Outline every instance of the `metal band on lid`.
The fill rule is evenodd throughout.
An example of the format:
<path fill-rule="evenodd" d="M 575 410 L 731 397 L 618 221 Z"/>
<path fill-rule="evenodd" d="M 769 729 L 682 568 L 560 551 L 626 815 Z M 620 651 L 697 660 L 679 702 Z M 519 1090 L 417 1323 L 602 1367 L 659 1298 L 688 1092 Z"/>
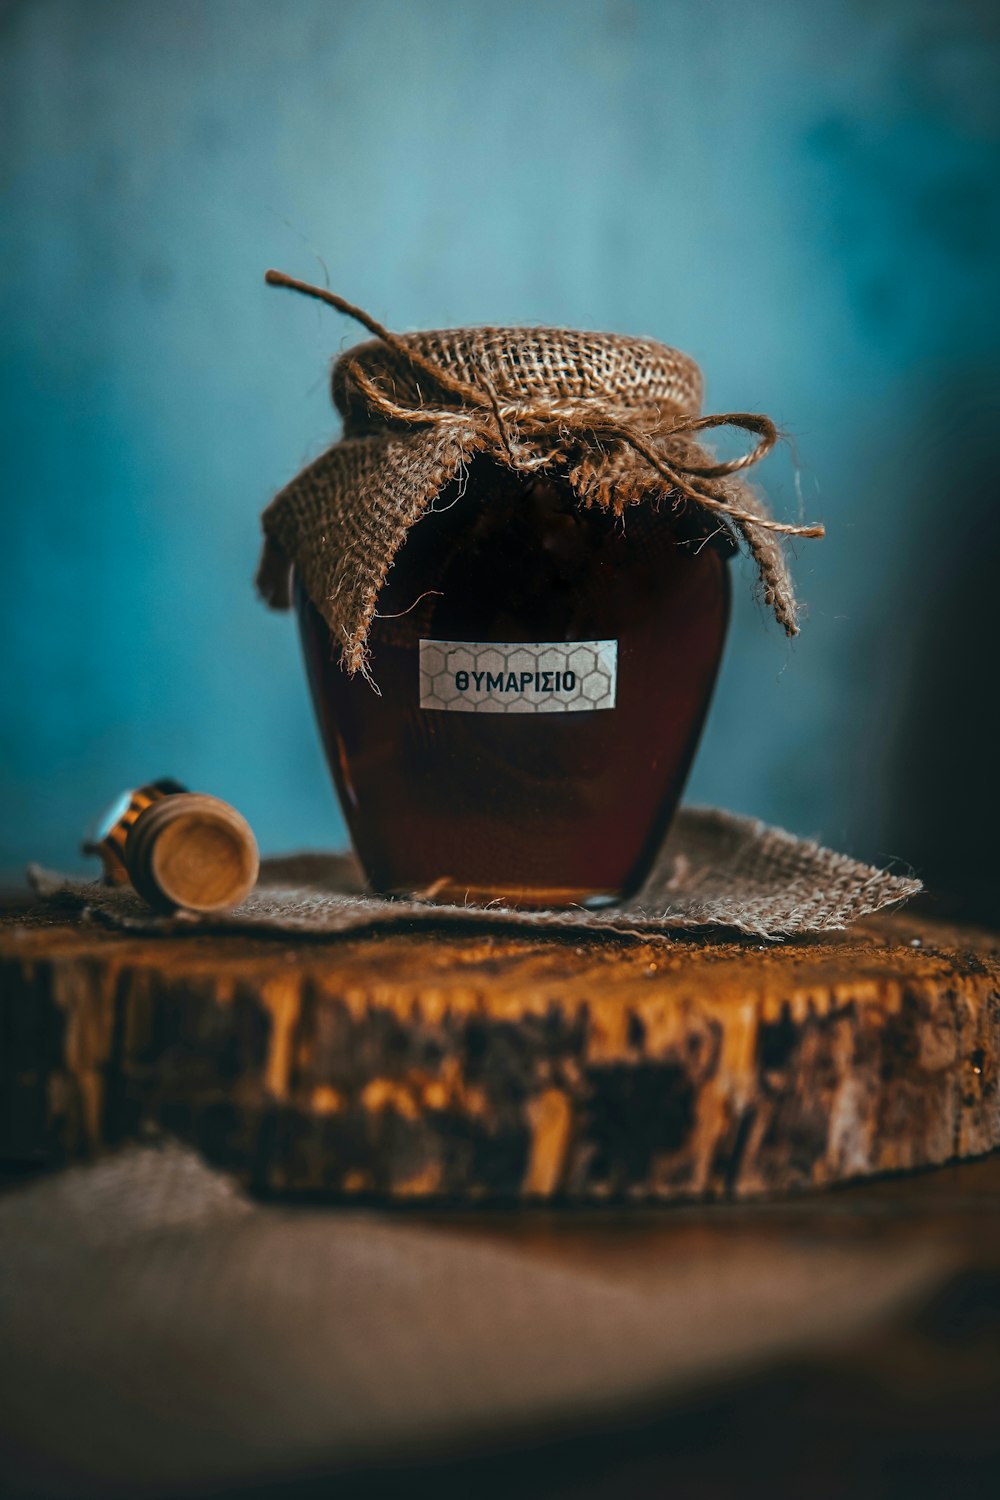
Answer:
<path fill-rule="evenodd" d="M 131 878 L 125 861 L 125 848 L 129 833 L 141 814 L 152 804 L 166 797 L 186 792 L 188 788 L 172 778 L 162 778 L 135 789 L 123 792 L 101 817 L 92 835 L 82 844 L 82 853 L 99 855 L 103 865 L 105 881 L 110 884 L 128 884 Z"/>

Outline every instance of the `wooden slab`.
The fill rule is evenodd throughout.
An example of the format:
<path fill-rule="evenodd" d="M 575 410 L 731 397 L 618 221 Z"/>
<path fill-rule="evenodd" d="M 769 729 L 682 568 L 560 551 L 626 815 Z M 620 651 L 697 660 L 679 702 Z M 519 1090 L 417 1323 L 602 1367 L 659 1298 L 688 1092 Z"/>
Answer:
<path fill-rule="evenodd" d="M 28 914 L 0 924 L 0 1152 L 7 1161 L 61 1162 L 162 1132 L 172 1132 L 259 1191 L 404 1198 L 646 1200 L 784 1193 L 983 1153 L 1000 1144 L 1000 939 L 904 915 L 875 921 L 836 940 L 767 947 L 746 943 L 646 942 L 405 933 L 301 944 L 231 937 L 132 938 Z"/>

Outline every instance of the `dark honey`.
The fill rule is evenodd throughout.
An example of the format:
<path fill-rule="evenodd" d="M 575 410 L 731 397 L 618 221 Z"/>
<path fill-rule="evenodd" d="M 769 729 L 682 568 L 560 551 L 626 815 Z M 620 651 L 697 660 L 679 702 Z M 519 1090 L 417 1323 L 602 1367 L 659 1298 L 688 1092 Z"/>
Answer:
<path fill-rule="evenodd" d="M 326 751 L 354 845 L 374 889 L 391 894 L 423 892 L 451 900 L 503 900 L 523 905 L 602 904 L 631 894 L 642 883 L 677 805 L 706 715 L 720 660 L 730 610 L 727 550 L 662 501 L 631 505 L 620 519 L 598 506 L 581 507 L 565 483 L 517 474 L 481 458 L 474 462 L 464 484 L 450 487 L 408 535 L 381 593 L 370 640 L 372 684 L 342 670 L 328 627 L 298 586 L 297 608 L 311 691 Z M 565 712 L 518 711 L 545 697 L 543 673 L 526 683 L 481 674 L 480 698 L 491 680 L 494 713 L 421 706 L 420 643 L 617 643 L 614 706 Z M 443 673 L 447 693 L 458 694 L 453 673 Z M 468 699 L 476 683 L 459 679 Z"/>

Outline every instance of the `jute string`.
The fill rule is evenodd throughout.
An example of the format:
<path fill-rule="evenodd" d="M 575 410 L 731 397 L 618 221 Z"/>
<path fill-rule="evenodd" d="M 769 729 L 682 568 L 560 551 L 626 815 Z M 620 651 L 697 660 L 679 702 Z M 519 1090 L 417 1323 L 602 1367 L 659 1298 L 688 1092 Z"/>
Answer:
<path fill-rule="evenodd" d="M 265 281 L 320 300 L 357 322 L 438 385 L 454 402 L 406 402 L 393 398 L 354 361 L 348 361 L 344 375 L 364 398 L 370 411 L 387 421 L 411 425 L 468 427 L 470 412 L 493 430 L 513 469 L 528 472 L 548 467 L 567 446 L 621 444 L 631 449 L 679 494 L 734 523 L 758 527 L 783 536 L 821 538 L 826 534 L 822 524 L 792 524 L 743 510 L 710 482 L 747 470 L 766 456 L 779 440 L 778 429 L 767 415 L 736 411 L 702 416 L 664 412 L 660 405 L 617 411 L 612 403 L 590 399 L 544 399 L 535 395 L 520 401 L 503 401 L 484 372 L 476 385 L 461 379 L 403 341 L 361 308 L 334 293 L 272 269 L 266 272 Z M 709 465 L 691 463 L 674 453 L 668 458 L 653 443 L 727 427 L 742 430 L 758 439 L 750 450 L 732 459 Z"/>

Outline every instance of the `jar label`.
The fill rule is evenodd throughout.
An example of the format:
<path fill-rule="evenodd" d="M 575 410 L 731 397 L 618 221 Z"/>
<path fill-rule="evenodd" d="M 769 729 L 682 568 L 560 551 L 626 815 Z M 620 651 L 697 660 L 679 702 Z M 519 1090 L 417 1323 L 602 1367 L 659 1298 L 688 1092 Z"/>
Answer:
<path fill-rule="evenodd" d="M 444 711 L 523 714 L 585 712 L 614 709 L 616 701 L 617 667 L 617 640 L 569 642 L 514 643 L 506 642 L 477 643 L 421 639 L 419 644 L 420 708 Z"/>

